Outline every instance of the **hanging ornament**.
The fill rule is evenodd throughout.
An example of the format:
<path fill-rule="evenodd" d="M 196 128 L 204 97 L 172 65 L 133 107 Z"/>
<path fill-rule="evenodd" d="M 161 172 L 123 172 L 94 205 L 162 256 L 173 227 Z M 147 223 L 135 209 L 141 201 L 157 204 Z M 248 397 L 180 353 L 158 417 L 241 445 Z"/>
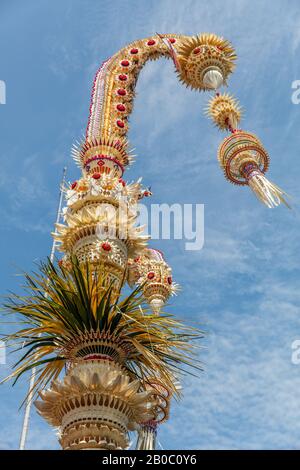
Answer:
<path fill-rule="evenodd" d="M 217 93 L 214 97 L 211 98 L 205 111 L 207 116 L 211 118 L 217 127 L 221 130 L 230 130 L 232 131 L 237 128 L 240 122 L 241 118 L 241 109 L 238 102 L 235 98 L 228 94 L 221 94 Z"/>
<path fill-rule="evenodd" d="M 137 284 L 143 284 L 143 292 L 145 297 L 153 312 L 153 313 L 158 314 L 170 296 L 176 293 L 178 289 L 178 285 L 172 282 L 171 269 L 164 259 L 162 253 L 158 250 L 147 248 L 146 247 L 138 258 L 128 260 L 128 282 L 130 286 Z"/>
<path fill-rule="evenodd" d="M 266 178 L 265 174 L 269 166 L 269 157 L 257 136 L 251 133 L 238 129 L 241 118 L 241 109 L 237 100 L 229 94 L 223 94 L 217 93 L 210 100 L 206 109 L 206 113 L 220 130 L 228 130 L 232 134 L 225 138 L 218 151 L 218 159 L 227 179 L 233 183 L 239 185 L 248 185 L 252 190 L 259 200 L 270 208 L 277 207 L 281 202 L 289 207 L 284 197 L 286 193 L 273 183 Z"/>
<path fill-rule="evenodd" d="M 269 156 L 257 136 L 251 133 L 240 130 L 233 129 L 232 135 L 226 137 L 220 146 L 218 152 L 218 157 L 221 167 L 224 171 L 226 178 L 231 182 L 238 185 L 248 185 L 252 190 L 260 201 L 270 208 L 274 208 L 283 202 L 288 208 L 289 206 L 285 199 L 286 193 L 273 183 L 266 178 L 265 174 L 269 166 Z"/>

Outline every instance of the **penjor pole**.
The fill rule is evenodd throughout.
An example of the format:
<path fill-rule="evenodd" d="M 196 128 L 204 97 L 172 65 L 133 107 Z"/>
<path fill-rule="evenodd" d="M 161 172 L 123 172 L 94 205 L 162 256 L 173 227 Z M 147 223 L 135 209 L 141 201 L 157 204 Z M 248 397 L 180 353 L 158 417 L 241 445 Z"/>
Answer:
<path fill-rule="evenodd" d="M 225 176 L 233 184 L 249 187 L 262 202 L 270 208 L 285 202 L 284 192 L 264 177 L 269 165 L 269 156 L 257 136 L 239 128 L 241 113 L 237 101 L 230 95 L 220 92 L 235 67 L 236 53 L 229 41 L 214 34 L 205 33 L 195 36 L 161 34 L 132 42 L 105 61 L 97 71 L 93 85 L 85 138 L 72 148 L 73 157 L 82 175 L 66 189 L 66 206 L 63 210 L 64 223 L 56 223 L 52 258 L 56 247 L 63 255 L 56 268 L 51 262 L 41 263 L 38 275 L 26 274 L 25 297 L 12 293 L 5 308 L 10 314 L 19 314 L 30 325 L 4 337 L 7 344 L 18 344 L 18 350 L 27 350 L 7 379 L 17 379 L 30 368 L 34 371 L 31 378 L 39 397 L 34 403 L 38 413 L 52 426 L 58 429 L 59 442 L 64 450 L 83 450 L 96 449 L 117 450 L 128 449 L 131 431 L 139 431 L 138 447 L 141 451 L 155 448 L 157 427 L 168 419 L 172 396 L 179 397 L 178 374 L 187 366 L 202 371 L 194 341 L 204 337 L 198 329 L 187 327 L 162 308 L 178 288 L 172 277 L 172 272 L 161 251 L 147 246 L 148 237 L 143 234 L 143 227 L 138 224 L 138 201 L 151 195 L 151 191 L 142 187 L 140 181 L 129 183 L 124 179 L 124 172 L 133 159 L 127 136 L 137 80 L 142 67 L 150 60 L 162 57 L 172 57 L 179 80 L 186 86 L 199 91 L 215 92 L 206 110 L 217 127 L 230 133 L 219 146 L 218 159 Z M 24 448 L 32 399 L 32 394 L 28 397 L 20 448 Z M 125 282 L 133 291 L 124 297 Z M 124 219 L 124 209 L 129 216 Z M 36 294 L 35 284 L 40 288 Z"/>
<path fill-rule="evenodd" d="M 34 385 L 36 373 L 36 368 L 34 367 L 31 372 L 31 375 L 29 385 L 29 391 L 28 396 L 26 402 L 22 429 L 20 439 L 19 450 L 25 450 L 25 446 L 29 427 L 30 415 L 31 408 L 33 396 L 32 390 Z M 57 211 L 56 222 L 55 226 L 60 220 L 62 207 L 63 197 L 63 190 L 66 178 L 67 167 L 63 167 L 63 174 L 59 192 L 59 199 Z M 56 249 L 56 242 L 53 238 L 52 249 L 51 247 L 50 259 L 53 263 Z"/>

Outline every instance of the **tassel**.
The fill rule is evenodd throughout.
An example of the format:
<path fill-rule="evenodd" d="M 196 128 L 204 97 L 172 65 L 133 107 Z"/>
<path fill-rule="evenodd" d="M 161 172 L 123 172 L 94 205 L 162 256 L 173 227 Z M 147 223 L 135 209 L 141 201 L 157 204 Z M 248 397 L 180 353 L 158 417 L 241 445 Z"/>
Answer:
<path fill-rule="evenodd" d="M 149 422 L 142 424 L 138 432 L 138 437 L 136 446 L 136 450 L 156 450 L 157 423 L 155 421 L 149 421 Z"/>
<path fill-rule="evenodd" d="M 280 203 L 284 203 L 288 208 L 291 208 L 283 196 L 288 196 L 284 191 L 275 184 L 269 181 L 256 165 L 252 163 L 248 163 L 243 168 L 242 172 L 246 179 L 250 187 L 258 199 L 268 207 L 271 208 L 277 207 Z"/>

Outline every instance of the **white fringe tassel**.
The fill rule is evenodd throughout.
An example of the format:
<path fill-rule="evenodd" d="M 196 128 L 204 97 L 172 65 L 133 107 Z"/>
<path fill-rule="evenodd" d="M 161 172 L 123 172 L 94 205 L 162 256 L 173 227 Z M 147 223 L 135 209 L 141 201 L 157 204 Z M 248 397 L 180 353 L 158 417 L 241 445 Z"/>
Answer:
<path fill-rule="evenodd" d="M 156 429 L 152 426 L 144 425 L 142 425 L 139 430 L 138 433 L 138 437 L 136 446 L 136 450 L 155 450 L 156 448 L 156 437 L 157 433 Z"/>
<path fill-rule="evenodd" d="M 273 183 L 268 180 L 263 173 L 254 172 L 256 173 L 251 175 L 248 180 L 248 183 L 250 187 L 260 201 L 270 208 L 273 208 L 277 206 L 281 203 L 285 204 L 289 209 L 290 207 L 286 200 L 285 200 L 284 196 L 288 196 L 283 190 Z"/>

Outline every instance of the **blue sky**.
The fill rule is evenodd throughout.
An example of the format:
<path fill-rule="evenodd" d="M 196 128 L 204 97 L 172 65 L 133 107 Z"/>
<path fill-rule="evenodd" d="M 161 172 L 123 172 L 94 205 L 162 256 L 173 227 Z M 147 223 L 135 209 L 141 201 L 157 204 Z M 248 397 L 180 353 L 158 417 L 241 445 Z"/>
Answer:
<path fill-rule="evenodd" d="M 300 6 L 298 1 L 169 0 L 149 1 L 11 1 L 0 0 L 0 79 L 7 83 L 7 104 L 0 105 L 1 277 L 1 292 L 20 290 L 20 279 L 14 275 L 22 269 L 31 270 L 36 260 L 47 257 L 51 246 L 50 234 L 55 216 L 58 188 L 63 166 L 68 165 L 68 180 L 76 179 L 79 173 L 70 157 L 71 144 L 83 133 L 87 121 L 91 84 L 99 64 L 129 42 L 158 32 L 192 34 L 211 32 L 224 36 L 234 44 L 238 55 L 237 68 L 229 83 L 229 89 L 241 102 L 245 110 L 242 127 L 259 135 L 271 157 L 270 178 L 292 195 L 293 211 L 282 207 L 270 210 L 261 205 L 247 188 L 237 188 L 225 181 L 216 159 L 217 148 L 224 136 L 202 115 L 208 96 L 188 90 L 179 84 L 170 62 L 161 60 L 147 65 L 140 75 L 129 137 L 138 157 L 126 176 L 130 180 L 142 175 L 145 183 L 152 186 L 154 203 L 201 203 L 205 205 L 205 246 L 200 252 L 184 251 L 184 240 L 154 242 L 164 252 L 183 291 L 171 302 L 170 311 L 194 324 L 201 324 L 208 334 L 202 356 L 206 371 L 199 377 L 186 379 L 184 400 L 172 407 L 171 420 L 160 429 L 159 441 L 164 448 L 259 449 L 300 448 L 300 366 L 291 364 L 291 343 L 300 337 L 299 233 L 300 171 L 299 147 L 300 106 L 291 103 L 292 82 L 300 78 Z M 0 386 L 0 449 L 17 449 L 23 415 L 18 408 L 26 389 L 26 380 L 11 389 L 11 385 Z M 33 412 L 27 448 L 58 448 L 54 431 Z M 13 359 L 9 357 L 7 366 L 0 365 L 0 378 L 5 376 Z"/>

